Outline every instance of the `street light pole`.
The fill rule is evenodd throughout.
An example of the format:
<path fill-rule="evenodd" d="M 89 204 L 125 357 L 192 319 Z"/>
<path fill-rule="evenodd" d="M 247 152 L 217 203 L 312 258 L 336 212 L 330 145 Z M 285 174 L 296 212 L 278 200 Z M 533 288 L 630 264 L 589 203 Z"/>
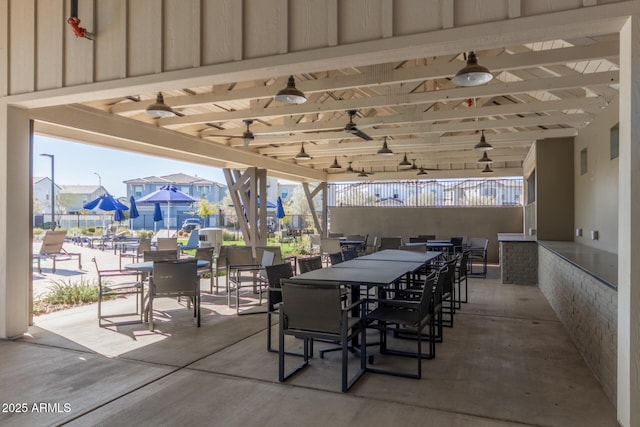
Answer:
<path fill-rule="evenodd" d="M 40 156 L 45 156 L 51 158 L 51 231 L 55 230 L 56 226 L 55 215 L 55 192 L 54 169 L 54 154 L 44 154 L 44 153 Z"/>
<path fill-rule="evenodd" d="M 99 189 L 103 188 L 102 187 L 101 180 L 101 175 L 96 172 L 93 173 L 98 176 L 99 180 Z"/>

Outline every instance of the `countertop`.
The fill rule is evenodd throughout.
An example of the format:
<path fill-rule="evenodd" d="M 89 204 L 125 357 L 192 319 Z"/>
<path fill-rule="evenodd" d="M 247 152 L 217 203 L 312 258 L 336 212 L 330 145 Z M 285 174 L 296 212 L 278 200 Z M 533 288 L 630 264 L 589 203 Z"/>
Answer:
<path fill-rule="evenodd" d="M 617 254 L 569 241 L 537 241 L 541 246 L 555 253 L 559 256 L 592 276 L 612 288 L 617 289 L 618 258 Z"/>
<path fill-rule="evenodd" d="M 520 233 L 498 233 L 498 241 L 511 242 L 536 242 L 537 240 L 535 235 L 533 236 L 527 235 Z"/>

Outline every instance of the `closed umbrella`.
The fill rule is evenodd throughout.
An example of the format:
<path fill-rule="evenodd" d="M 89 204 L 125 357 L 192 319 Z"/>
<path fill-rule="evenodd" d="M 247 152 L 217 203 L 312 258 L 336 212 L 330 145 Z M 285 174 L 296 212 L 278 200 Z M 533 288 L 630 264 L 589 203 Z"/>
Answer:
<path fill-rule="evenodd" d="M 277 204 L 276 211 L 276 217 L 279 219 L 278 224 L 280 229 L 282 228 L 281 223 L 282 217 L 283 219 L 286 215 L 284 209 L 282 200 L 280 196 L 278 196 L 276 206 Z"/>
<path fill-rule="evenodd" d="M 163 220 L 163 217 L 160 205 L 159 203 L 155 203 L 154 206 L 154 213 L 153 217 L 154 223 L 154 233 L 156 230 L 156 223 Z"/>
<path fill-rule="evenodd" d="M 135 198 L 131 195 L 129 200 L 130 202 L 130 211 L 129 215 L 130 221 L 130 227 L 128 228 L 132 229 L 132 220 L 135 218 L 139 217 L 139 213 L 137 209 Z"/>
<path fill-rule="evenodd" d="M 152 193 L 137 199 L 138 203 L 167 203 L 167 221 L 166 219 L 167 228 L 170 229 L 170 208 L 171 204 L 190 204 L 198 201 L 198 200 L 180 191 L 173 185 L 165 185 L 158 190 Z M 154 212 L 154 221 L 156 216 Z"/>

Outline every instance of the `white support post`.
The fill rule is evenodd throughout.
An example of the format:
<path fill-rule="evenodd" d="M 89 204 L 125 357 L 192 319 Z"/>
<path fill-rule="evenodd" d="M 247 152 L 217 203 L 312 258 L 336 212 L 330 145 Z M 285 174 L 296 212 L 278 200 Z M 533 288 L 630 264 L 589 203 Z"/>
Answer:
<path fill-rule="evenodd" d="M 619 161 L 618 271 L 617 380 L 617 414 L 619 423 L 624 427 L 640 426 L 640 266 L 636 258 L 640 250 L 640 161 L 640 15 L 631 15 L 620 31 L 620 58 Z"/>
<path fill-rule="evenodd" d="M 32 270 L 30 265 L 32 252 L 31 175 L 31 168 L 24 165 L 31 165 L 31 134 L 32 124 L 27 110 L 9 106 L 0 101 L 0 338 L 10 338 L 20 336 L 26 332 L 31 321 L 32 289 Z"/>

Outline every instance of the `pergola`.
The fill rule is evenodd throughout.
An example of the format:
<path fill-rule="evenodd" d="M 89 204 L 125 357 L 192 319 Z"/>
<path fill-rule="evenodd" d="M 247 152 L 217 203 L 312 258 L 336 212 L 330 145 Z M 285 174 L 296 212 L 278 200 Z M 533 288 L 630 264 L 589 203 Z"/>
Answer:
<path fill-rule="evenodd" d="M 366 179 L 414 179 L 415 171 L 398 167 L 403 156 L 429 171 L 430 178 L 482 177 L 476 146 L 482 132 L 493 149 L 490 153 L 494 176 L 522 176 L 525 159 L 536 141 L 576 137 L 608 107 L 617 105 L 620 139 L 618 194 L 618 320 L 617 409 L 622 425 L 640 424 L 640 350 L 640 269 L 632 264 L 632 255 L 640 249 L 639 185 L 640 95 L 640 1 L 559 0 L 555 2 L 446 0 L 330 0 L 290 2 L 279 0 L 206 0 L 202 1 L 148 0 L 102 2 L 80 1 L 78 13 L 82 26 L 95 34 L 94 41 L 74 36 L 65 23 L 69 10 L 66 1 L 1 0 L 0 9 L 0 127 L 0 240 L 0 338 L 22 335 L 29 325 L 31 226 L 30 138 L 35 133 L 204 164 L 227 169 L 227 183 L 236 187 L 238 202 L 247 188 L 262 193 L 265 170 L 272 176 L 317 184 L 316 193 L 328 182 L 362 179 L 344 172 L 347 164 L 375 174 Z M 472 51 L 494 76 L 492 83 L 474 87 L 457 87 L 450 81 Z M 286 104 L 273 99 L 291 78 L 308 99 L 304 104 Z M 175 116 L 155 118 L 145 112 L 160 92 Z M 258 205 L 246 201 L 254 230 L 259 221 Z M 377 155 L 385 140 L 395 155 Z M 311 160 L 295 159 L 303 145 Z M 343 168 L 330 168 L 337 161 Z"/>

